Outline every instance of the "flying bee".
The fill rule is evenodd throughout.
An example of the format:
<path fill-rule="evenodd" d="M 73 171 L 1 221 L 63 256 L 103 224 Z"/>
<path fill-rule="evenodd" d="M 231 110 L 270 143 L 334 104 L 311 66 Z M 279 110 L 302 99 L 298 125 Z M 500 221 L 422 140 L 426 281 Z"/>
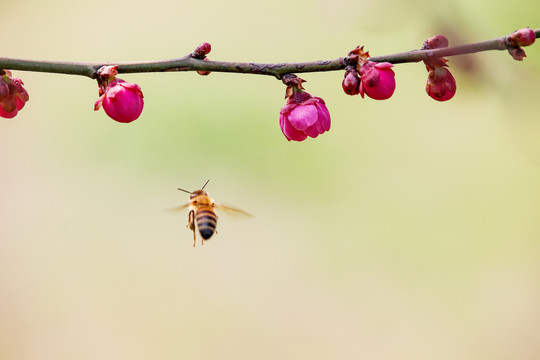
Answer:
<path fill-rule="evenodd" d="M 194 239 L 194 248 L 196 243 L 196 227 L 201 235 L 201 246 L 207 240 L 216 232 L 217 220 L 215 209 L 225 210 L 238 215 L 252 216 L 242 210 L 215 203 L 214 201 L 204 189 L 210 180 L 208 180 L 200 190 L 196 190 L 192 192 L 179 188 L 177 189 L 190 194 L 190 202 L 184 205 L 175 208 L 172 210 L 179 210 L 187 207 L 189 208 L 188 221 L 186 227 L 193 231 Z"/>

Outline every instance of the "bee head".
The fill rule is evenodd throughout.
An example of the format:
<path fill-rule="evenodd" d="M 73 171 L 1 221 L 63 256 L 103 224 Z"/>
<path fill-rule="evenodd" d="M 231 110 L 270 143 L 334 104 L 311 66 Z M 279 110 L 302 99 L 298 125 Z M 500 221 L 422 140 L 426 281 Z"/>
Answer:
<path fill-rule="evenodd" d="M 207 181 L 200 190 L 197 190 L 192 192 L 185 190 L 181 188 L 179 188 L 177 189 L 185 192 L 191 194 L 190 199 L 192 199 L 196 197 L 196 196 L 203 195 L 207 196 L 208 194 L 204 191 L 203 190 L 208 183 L 209 181 L 208 179 Z"/>
<path fill-rule="evenodd" d="M 205 191 L 201 189 L 202 190 L 197 190 L 191 193 L 190 199 L 192 199 L 198 196 L 204 195 L 205 196 L 209 195 Z"/>

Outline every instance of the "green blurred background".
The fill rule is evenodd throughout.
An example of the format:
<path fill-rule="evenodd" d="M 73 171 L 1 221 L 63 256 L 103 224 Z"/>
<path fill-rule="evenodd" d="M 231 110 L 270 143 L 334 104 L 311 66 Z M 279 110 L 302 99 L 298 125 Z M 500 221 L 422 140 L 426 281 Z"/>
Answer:
<path fill-rule="evenodd" d="M 119 124 L 92 108 L 98 95 L 96 82 L 82 77 L 14 71 L 24 82 L 32 99 L 14 120 L 0 119 L 0 359 L 473 359 L 538 359 L 540 355 L 540 123 L 539 119 L 540 45 L 534 44 L 523 62 L 516 62 L 505 52 L 491 52 L 449 59 L 459 89 L 453 100 L 439 104 L 424 93 L 427 72 L 422 64 L 396 65 L 397 91 L 389 101 L 346 96 L 341 89 L 342 72 L 303 74 L 307 91 L 326 100 L 333 120 L 330 132 L 301 143 L 287 142 L 279 129 L 279 111 L 284 102 L 284 84 L 270 77 L 213 73 L 206 78 L 193 73 L 128 74 L 121 77 L 142 87 L 146 100 L 142 116 L 132 124 Z M 360 43 L 375 56 L 419 48 L 427 37 L 443 32 L 453 45 L 498 37 L 522 27 L 540 28 L 540 3 L 530 0 L 517 3 L 482 1 L 365 1 L 183 2 L 156 0 L 152 2 L 51 0 L 47 2 L 3 2 L 0 22 L 3 34 L 2 56 L 67 61 L 128 61 L 167 59 L 183 56 L 205 41 L 212 43 L 211 60 L 277 62 L 331 59 L 343 56 Z M 209 178 L 208 190 L 216 201 L 239 207 L 256 216 L 243 221 L 221 215 L 217 234 L 203 247 L 192 248 L 192 235 L 185 227 L 188 213 L 169 213 L 167 209 L 187 202 L 187 195 L 175 188 L 198 189 Z"/>

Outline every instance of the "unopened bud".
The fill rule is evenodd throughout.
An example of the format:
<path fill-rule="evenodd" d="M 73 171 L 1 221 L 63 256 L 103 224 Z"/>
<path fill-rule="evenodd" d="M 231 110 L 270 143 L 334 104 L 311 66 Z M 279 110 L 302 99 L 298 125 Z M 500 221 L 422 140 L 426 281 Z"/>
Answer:
<path fill-rule="evenodd" d="M 199 59 L 203 59 L 205 58 L 207 54 L 211 52 L 211 44 L 207 42 L 200 44 L 194 51 L 192 55 L 192 57 Z"/>
<path fill-rule="evenodd" d="M 422 50 L 435 49 L 448 47 L 449 43 L 448 39 L 445 36 L 441 35 L 435 35 L 435 36 L 428 38 L 424 43 L 422 47 Z"/>
<path fill-rule="evenodd" d="M 532 29 L 528 28 L 523 28 L 518 30 L 513 33 L 507 38 L 507 42 L 512 46 L 528 46 L 534 43 L 536 39 L 536 34 Z"/>
<path fill-rule="evenodd" d="M 428 78 L 426 86 L 426 90 L 427 94 L 435 100 L 440 101 L 446 101 L 450 99 L 455 95 L 457 87 L 456 82 L 453 76 L 450 72 L 446 67 L 438 67 L 428 72 Z"/>
<path fill-rule="evenodd" d="M 352 69 L 347 71 L 346 70 L 344 78 L 342 82 L 342 86 L 345 93 L 349 95 L 358 95 L 360 92 L 360 77 L 357 72 L 355 68 Z"/>
<path fill-rule="evenodd" d="M 393 66 L 390 62 L 377 63 L 369 61 L 361 67 L 360 74 L 361 79 L 360 90 L 362 97 L 364 93 L 374 100 L 384 100 L 390 98 L 394 92 L 396 86 L 395 77 L 395 72 L 391 69 Z"/>

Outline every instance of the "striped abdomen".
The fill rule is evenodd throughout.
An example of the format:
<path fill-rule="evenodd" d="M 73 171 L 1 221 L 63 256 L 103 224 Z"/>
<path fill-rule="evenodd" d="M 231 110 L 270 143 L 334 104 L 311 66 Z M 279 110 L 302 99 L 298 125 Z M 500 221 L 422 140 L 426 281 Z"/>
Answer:
<path fill-rule="evenodd" d="M 204 240 L 208 240 L 214 233 L 216 229 L 217 223 L 217 216 L 211 206 L 199 206 L 195 213 L 195 221 L 197 225 L 199 232 L 201 236 Z"/>

